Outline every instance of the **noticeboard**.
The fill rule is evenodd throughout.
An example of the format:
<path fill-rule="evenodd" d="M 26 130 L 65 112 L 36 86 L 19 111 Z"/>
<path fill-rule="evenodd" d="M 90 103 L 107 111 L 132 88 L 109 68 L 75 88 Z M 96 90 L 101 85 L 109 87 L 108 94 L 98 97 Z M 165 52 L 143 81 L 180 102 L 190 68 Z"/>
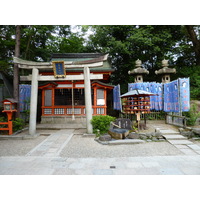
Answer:
<path fill-rule="evenodd" d="M 57 78 L 62 77 L 66 77 L 66 74 L 64 65 L 64 61 L 53 61 L 52 64 L 53 64 L 54 76 L 55 77 Z"/>

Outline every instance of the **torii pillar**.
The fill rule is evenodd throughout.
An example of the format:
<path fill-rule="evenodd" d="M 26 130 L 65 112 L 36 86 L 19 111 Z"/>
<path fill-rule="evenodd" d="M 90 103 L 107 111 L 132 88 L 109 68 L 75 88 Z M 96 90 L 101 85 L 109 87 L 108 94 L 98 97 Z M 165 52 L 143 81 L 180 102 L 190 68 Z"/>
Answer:
<path fill-rule="evenodd" d="M 29 133 L 30 135 L 34 135 L 36 132 L 36 126 L 37 112 L 37 108 L 38 92 L 38 76 L 39 70 L 37 68 L 33 68 L 32 70 L 32 74 L 31 89 L 31 95 L 30 106 L 30 110 L 29 127 Z"/>
<path fill-rule="evenodd" d="M 93 128 L 91 123 L 92 117 L 92 107 L 91 92 L 90 75 L 90 69 L 88 67 L 84 67 L 84 79 L 85 95 L 85 101 L 86 117 L 86 124 L 87 132 L 88 134 L 92 134 L 93 132 Z"/>

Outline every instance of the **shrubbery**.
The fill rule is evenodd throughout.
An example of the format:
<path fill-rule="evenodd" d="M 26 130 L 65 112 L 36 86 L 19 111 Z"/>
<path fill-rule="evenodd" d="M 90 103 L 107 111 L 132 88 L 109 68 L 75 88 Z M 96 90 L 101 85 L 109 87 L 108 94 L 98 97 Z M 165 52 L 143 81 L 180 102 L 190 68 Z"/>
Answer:
<path fill-rule="evenodd" d="M 199 119 L 200 115 L 200 112 L 198 112 L 197 105 L 196 104 L 192 104 L 190 110 L 190 111 L 184 113 L 184 117 L 185 115 L 188 119 L 187 120 L 187 125 L 191 125 L 191 126 L 195 125 L 195 123 L 198 117 Z"/>
<path fill-rule="evenodd" d="M 108 132 L 109 128 L 111 122 L 115 120 L 115 117 L 114 117 L 107 115 L 100 115 L 98 116 L 93 116 L 92 121 L 91 119 L 91 123 L 93 126 L 93 132 L 98 138 L 101 135 L 103 135 Z"/>
<path fill-rule="evenodd" d="M 13 120 L 13 132 L 15 132 L 24 128 L 25 124 L 23 119 L 19 118 L 15 118 L 17 119 Z"/>

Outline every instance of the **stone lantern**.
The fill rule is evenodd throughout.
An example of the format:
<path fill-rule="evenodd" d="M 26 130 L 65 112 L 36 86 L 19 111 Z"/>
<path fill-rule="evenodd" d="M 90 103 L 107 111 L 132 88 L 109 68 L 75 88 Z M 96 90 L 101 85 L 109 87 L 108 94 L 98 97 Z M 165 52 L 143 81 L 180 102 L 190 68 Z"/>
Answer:
<path fill-rule="evenodd" d="M 142 64 L 141 60 L 138 59 L 135 63 L 136 64 L 134 69 L 130 71 L 128 71 L 128 74 L 133 75 L 134 75 L 134 79 L 135 77 L 134 82 L 136 83 L 143 82 L 143 75 L 145 74 L 149 74 L 149 71 L 146 69 L 142 68 Z"/>
<path fill-rule="evenodd" d="M 8 122 L 0 122 L 0 125 L 7 125 L 8 127 L 6 128 L 2 127 L 4 128 L 0 128 L 0 130 L 8 131 L 8 134 L 11 135 L 13 134 L 13 125 L 12 120 L 13 112 L 17 112 L 16 107 L 18 102 L 14 99 L 10 98 L 8 98 L 2 101 L 4 106 L 3 108 L 5 109 L 1 112 L 5 112 L 7 114 Z"/>
<path fill-rule="evenodd" d="M 162 60 L 162 68 L 160 70 L 156 70 L 155 73 L 157 75 L 161 75 L 162 77 L 162 83 L 169 83 L 170 81 L 170 74 L 174 74 L 176 73 L 176 69 L 174 68 L 168 68 L 169 64 L 168 65 L 168 60 L 164 60 L 166 59 Z"/>

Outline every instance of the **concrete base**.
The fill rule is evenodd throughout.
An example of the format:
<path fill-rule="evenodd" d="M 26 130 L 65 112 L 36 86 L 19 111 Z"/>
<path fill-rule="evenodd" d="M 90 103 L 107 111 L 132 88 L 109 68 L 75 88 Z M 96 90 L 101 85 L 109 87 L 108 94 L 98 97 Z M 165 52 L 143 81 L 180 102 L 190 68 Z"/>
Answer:
<path fill-rule="evenodd" d="M 49 123 L 58 124 L 73 123 L 85 123 L 86 125 L 86 118 L 83 116 L 75 116 L 75 121 L 74 119 L 73 121 L 71 116 L 41 116 L 41 124 L 45 124 Z"/>
<path fill-rule="evenodd" d="M 63 124 L 56 123 L 58 124 L 54 123 L 48 123 L 44 124 L 37 124 L 37 130 L 47 129 L 52 130 L 68 129 L 86 129 L 86 124 L 82 123 L 61 123 Z"/>

